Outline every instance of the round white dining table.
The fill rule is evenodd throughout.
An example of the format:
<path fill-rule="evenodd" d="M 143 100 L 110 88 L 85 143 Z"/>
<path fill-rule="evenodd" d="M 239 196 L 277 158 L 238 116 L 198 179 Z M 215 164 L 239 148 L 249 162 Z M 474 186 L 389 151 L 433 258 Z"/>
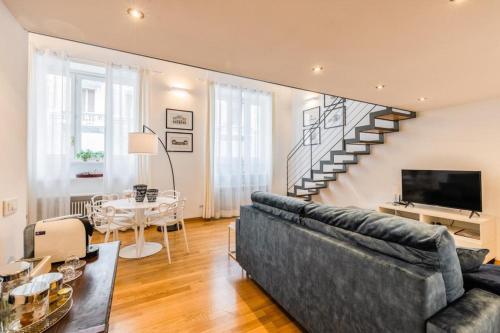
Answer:
<path fill-rule="evenodd" d="M 103 203 L 102 207 L 112 207 L 117 210 L 127 210 L 135 212 L 135 222 L 138 227 L 138 238 L 136 244 L 123 247 L 120 251 L 119 256 L 123 258 L 134 259 L 150 256 L 162 250 L 162 244 L 154 242 L 146 242 L 144 236 L 145 220 L 145 211 L 150 209 L 157 208 L 164 203 L 170 204 L 175 202 L 176 199 L 169 197 L 158 197 L 156 202 L 148 202 L 145 197 L 144 202 L 136 202 L 134 198 L 114 200 Z"/>

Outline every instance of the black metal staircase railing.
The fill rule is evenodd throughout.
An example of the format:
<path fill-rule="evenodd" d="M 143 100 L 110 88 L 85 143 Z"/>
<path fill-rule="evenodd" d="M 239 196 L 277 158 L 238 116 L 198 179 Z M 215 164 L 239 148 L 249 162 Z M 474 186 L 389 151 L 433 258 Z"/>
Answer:
<path fill-rule="evenodd" d="M 311 198 L 311 195 L 318 194 L 320 189 L 326 188 L 328 182 L 336 180 L 338 173 L 346 173 L 348 164 L 357 164 L 358 156 L 370 154 L 370 145 L 384 143 L 384 134 L 399 131 L 399 120 L 413 118 L 417 115 L 414 112 L 346 99 L 341 97 L 325 95 L 323 99 L 326 103 L 326 96 L 330 97 L 333 102 L 328 105 L 323 105 L 324 109 L 317 122 L 304 130 L 302 139 L 293 147 L 287 157 L 287 195 L 303 197 L 307 200 Z M 330 126 L 332 119 L 339 120 L 340 116 L 340 125 Z"/>

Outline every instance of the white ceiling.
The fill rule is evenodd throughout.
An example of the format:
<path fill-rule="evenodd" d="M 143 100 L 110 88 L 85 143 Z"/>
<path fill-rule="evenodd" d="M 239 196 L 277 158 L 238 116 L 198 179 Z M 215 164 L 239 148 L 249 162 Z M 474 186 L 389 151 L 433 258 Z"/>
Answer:
<path fill-rule="evenodd" d="M 500 96 L 500 0 L 356 0 L 105 0 L 68 1 L 64 0 L 2 0 L 26 30 L 234 74 L 295 87 L 415 110 L 423 110 Z M 145 13 L 145 19 L 137 21 L 126 14 L 128 7 L 137 7 Z M 310 69 L 317 64 L 324 67 L 324 71 L 315 75 Z M 379 91 L 373 87 L 381 82 L 387 87 Z M 427 102 L 416 102 L 420 96 L 429 97 Z"/>

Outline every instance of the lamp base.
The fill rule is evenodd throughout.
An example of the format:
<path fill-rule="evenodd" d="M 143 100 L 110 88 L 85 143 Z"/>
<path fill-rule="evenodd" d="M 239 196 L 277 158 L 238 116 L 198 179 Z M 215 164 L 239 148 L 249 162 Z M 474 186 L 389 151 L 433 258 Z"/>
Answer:
<path fill-rule="evenodd" d="M 177 229 L 177 225 L 172 225 L 167 227 L 167 231 L 170 232 L 179 231 L 177 230 L 182 230 L 182 224 L 179 224 Z M 158 226 L 157 229 L 158 232 L 163 232 L 162 227 Z"/>

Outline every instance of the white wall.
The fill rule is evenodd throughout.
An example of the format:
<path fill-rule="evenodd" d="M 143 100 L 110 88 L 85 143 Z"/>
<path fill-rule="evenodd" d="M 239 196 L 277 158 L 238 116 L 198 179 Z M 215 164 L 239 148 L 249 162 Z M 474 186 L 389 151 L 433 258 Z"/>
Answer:
<path fill-rule="evenodd" d="M 0 216 L 0 265 L 13 258 L 20 258 L 23 253 L 23 241 L 22 234 L 26 221 L 27 182 L 26 175 L 26 130 L 27 96 L 28 44 L 28 35 L 15 20 L 0 0 L 0 40 L 2 44 L 2 50 L 0 54 L 0 145 L 1 149 L 0 166 L 0 202 L 9 198 L 18 198 L 18 210 L 16 214 L 6 217 Z"/>
<path fill-rule="evenodd" d="M 500 228 L 498 219 L 500 212 L 500 98 L 475 103 L 418 113 L 415 119 L 400 122 L 400 132 L 386 135 L 385 144 L 373 146 L 371 155 L 360 157 L 360 164 L 349 166 L 348 173 L 340 175 L 337 181 L 330 183 L 329 189 L 322 190 L 313 200 L 341 206 L 354 205 L 366 208 L 376 208 L 379 203 L 392 201 L 395 193 L 400 193 L 400 177 L 401 169 L 423 169 L 478 170 L 482 171 L 483 198 L 483 213 L 497 217 L 498 253 L 500 253 Z"/>
<path fill-rule="evenodd" d="M 291 99 L 292 89 L 253 80 L 245 79 L 139 56 L 38 35 L 30 34 L 30 42 L 37 47 L 64 51 L 71 57 L 107 63 L 111 62 L 149 69 L 151 73 L 151 113 L 148 125 L 164 139 L 166 129 L 166 119 L 165 109 L 170 108 L 194 111 L 194 132 L 193 153 L 171 153 L 176 179 L 176 187 L 187 199 L 186 217 L 198 217 L 202 215 L 202 207 L 204 200 L 205 140 L 208 106 L 208 81 L 214 81 L 230 83 L 252 88 L 270 91 L 274 93 L 273 137 L 273 178 L 272 191 L 277 193 L 286 194 L 286 156 L 293 142 L 293 124 L 289 120 L 293 115 L 291 107 Z M 171 189 L 171 179 L 168 161 L 165 153 L 160 151 L 158 155 L 151 157 L 152 185 L 161 189 Z M 82 183 L 88 180 L 78 180 L 78 189 L 87 191 L 92 187 Z M 182 88 L 186 91 L 177 91 L 169 88 Z"/>

